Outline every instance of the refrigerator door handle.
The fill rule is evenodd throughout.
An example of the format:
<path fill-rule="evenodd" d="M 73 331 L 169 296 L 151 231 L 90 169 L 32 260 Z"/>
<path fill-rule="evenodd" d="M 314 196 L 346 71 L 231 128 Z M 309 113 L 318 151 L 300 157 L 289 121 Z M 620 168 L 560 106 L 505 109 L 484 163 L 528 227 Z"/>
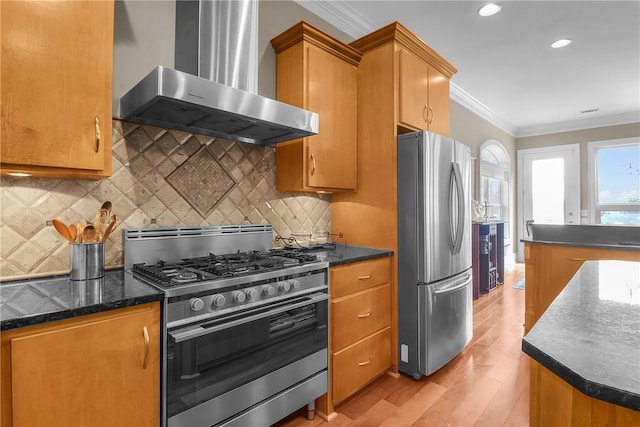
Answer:
<path fill-rule="evenodd" d="M 450 178 L 449 199 L 449 209 L 450 213 L 449 218 L 449 232 L 452 254 L 458 254 L 461 249 L 464 230 L 465 212 L 464 187 L 462 181 L 462 175 L 460 166 L 457 162 L 452 162 L 452 166 Z M 455 188 L 456 207 L 454 210 L 454 186 Z"/>
<path fill-rule="evenodd" d="M 448 199 L 449 207 L 449 233 L 450 249 L 452 254 L 456 254 L 457 238 L 457 220 L 456 222 L 458 213 L 454 209 L 454 187 L 457 187 L 456 183 L 455 168 L 455 163 L 452 163 L 452 166 L 450 174 L 449 189 L 449 201 Z"/>

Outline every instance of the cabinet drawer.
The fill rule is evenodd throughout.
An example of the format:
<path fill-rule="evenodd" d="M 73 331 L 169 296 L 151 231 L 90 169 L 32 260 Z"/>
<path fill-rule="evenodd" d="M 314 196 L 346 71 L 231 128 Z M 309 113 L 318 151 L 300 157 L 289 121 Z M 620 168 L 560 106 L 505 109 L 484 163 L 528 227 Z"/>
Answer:
<path fill-rule="evenodd" d="M 364 261 L 330 268 L 330 285 L 332 298 L 337 298 L 359 291 L 374 287 L 384 283 L 389 283 L 390 279 L 390 257 L 382 258 Z"/>
<path fill-rule="evenodd" d="M 386 284 L 369 290 L 363 291 L 339 300 L 332 302 L 332 325 L 333 335 L 332 347 L 333 351 L 337 351 L 381 329 L 390 325 L 390 285 Z"/>
<path fill-rule="evenodd" d="M 391 333 L 390 328 L 386 328 L 373 335 L 339 352 L 333 354 L 332 359 L 333 375 L 333 400 L 335 405 L 358 390 L 364 385 L 386 370 L 390 365 L 390 355 Z"/>

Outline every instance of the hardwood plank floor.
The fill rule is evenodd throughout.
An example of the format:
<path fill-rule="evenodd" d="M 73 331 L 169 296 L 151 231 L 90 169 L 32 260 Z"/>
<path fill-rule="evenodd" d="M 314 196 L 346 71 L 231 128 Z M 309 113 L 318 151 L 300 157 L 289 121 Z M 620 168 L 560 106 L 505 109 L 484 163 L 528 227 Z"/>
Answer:
<path fill-rule="evenodd" d="M 335 407 L 338 417 L 328 424 L 317 416 L 311 421 L 305 420 L 306 407 L 278 423 L 276 427 L 347 426 L 381 426 L 390 427 L 419 426 L 476 427 L 528 426 L 529 410 L 529 358 L 521 351 L 524 317 L 524 291 L 511 288 L 524 274 L 524 264 L 517 264 L 513 269 L 505 272 L 505 284 L 473 302 L 474 337 L 464 351 L 436 373 L 416 381 L 402 374 L 398 379 L 388 375 L 381 376 L 355 395 Z"/>

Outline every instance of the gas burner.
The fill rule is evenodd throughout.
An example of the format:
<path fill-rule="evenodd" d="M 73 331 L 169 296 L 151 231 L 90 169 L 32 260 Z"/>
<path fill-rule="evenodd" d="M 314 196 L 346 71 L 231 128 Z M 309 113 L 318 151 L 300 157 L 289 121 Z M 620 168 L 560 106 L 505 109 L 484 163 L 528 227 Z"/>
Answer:
<path fill-rule="evenodd" d="M 166 288 L 197 282 L 243 276 L 269 271 L 274 271 L 317 261 L 317 256 L 288 248 L 284 249 L 272 250 L 268 252 L 241 252 L 219 255 L 211 253 L 206 256 L 183 259 L 175 263 L 170 263 L 160 260 L 155 265 L 133 264 L 133 271 Z"/>
<path fill-rule="evenodd" d="M 198 280 L 198 275 L 194 272 L 181 270 L 173 277 L 170 280 L 171 285 L 184 284 L 194 282 Z"/>

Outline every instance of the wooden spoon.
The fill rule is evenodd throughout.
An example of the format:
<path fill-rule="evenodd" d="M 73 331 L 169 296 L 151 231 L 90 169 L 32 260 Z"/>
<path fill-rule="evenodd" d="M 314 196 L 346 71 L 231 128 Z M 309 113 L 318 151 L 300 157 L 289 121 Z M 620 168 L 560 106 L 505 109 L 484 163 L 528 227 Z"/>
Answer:
<path fill-rule="evenodd" d="M 113 230 L 114 229 L 117 222 L 117 217 L 116 215 L 112 215 L 110 219 L 105 232 L 103 236 L 102 237 L 101 242 L 105 242 L 106 241 Z"/>
<path fill-rule="evenodd" d="M 72 243 L 76 241 L 77 233 L 77 228 L 75 224 L 70 224 L 68 227 L 69 235 L 70 233 L 71 241 Z"/>
<path fill-rule="evenodd" d="M 84 229 L 86 226 L 86 222 L 82 219 L 80 219 L 77 223 L 77 237 L 76 239 L 77 243 L 83 243 L 83 237 L 82 239 Z"/>
<path fill-rule="evenodd" d="M 65 239 L 71 243 L 75 242 L 74 241 L 71 236 L 69 230 L 65 224 L 61 221 L 57 219 L 52 219 L 52 224 L 54 227 Z"/>
<path fill-rule="evenodd" d="M 97 241 L 97 232 L 94 226 L 92 225 L 87 225 L 84 229 L 82 235 L 82 239 L 84 243 L 96 243 Z"/>

